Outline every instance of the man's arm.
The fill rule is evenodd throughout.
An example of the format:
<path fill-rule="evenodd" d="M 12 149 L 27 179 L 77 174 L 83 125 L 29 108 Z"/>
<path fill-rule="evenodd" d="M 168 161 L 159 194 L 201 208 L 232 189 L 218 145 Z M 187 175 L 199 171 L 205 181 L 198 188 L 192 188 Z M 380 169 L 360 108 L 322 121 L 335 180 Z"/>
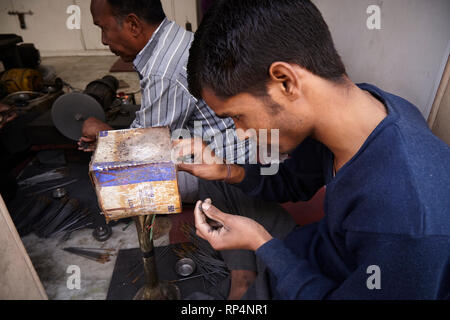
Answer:
<path fill-rule="evenodd" d="M 276 293 L 283 299 L 421 299 L 448 299 L 450 294 L 450 285 L 448 281 L 450 275 L 449 264 L 450 241 L 449 237 L 423 237 L 415 238 L 397 235 L 388 235 L 357 233 L 350 233 L 347 237 L 353 238 L 346 241 L 359 243 L 359 247 L 355 255 L 355 269 L 342 281 L 338 282 L 323 274 L 307 260 L 298 257 L 286 247 L 282 241 L 275 239 L 268 242 L 256 251 L 257 256 L 263 260 L 276 280 Z"/>
<path fill-rule="evenodd" d="M 143 85 L 141 103 L 141 110 L 136 113 L 136 118 L 131 125 L 131 128 L 160 127 L 165 126 L 169 126 L 172 131 L 179 128 L 185 128 L 190 117 L 195 108 L 191 97 L 176 81 L 158 76 L 152 76 L 146 78 Z"/>
<path fill-rule="evenodd" d="M 238 165 L 212 164 L 204 161 L 205 157 L 199 155 L 208 154 L 212 151 L 205 151 L 206 146 L 199 150 L 195 150 L 194 143 L 187 141 L 183 141 L 177 144 L 180 150 L 186 145 L 191 145 L 191 149 L 183 151 L 193 153 L 196 159 L 201 159 L 195 164 L 190 164 L 182 163 L 177 165 L 179 169 L 190 173 L 200 178 L 208 180 L 223 180 L 234 185 L 242 190 L 247 194 L 254 197 L 259 197 L 269 201 L 285 202 L 290 201 L 306 201 L 312 198 L 319 189 L 324 186 L 325 182 L 324 164 L 328 163 L 331 164 L 331 153 L 321 144 L 311 139 L 307 139 L 292 153 L 291 158 L 280 164 L 276 175 L 261 175 L 262 164 L 240 166 Z"/>
<path fill-rule="evenodd" d="M 216 250 L 242 249 L 255 250 L 257 255 L 269 269 L 270 273 L 275 279 L 275 288 L 272 288 L 277 298 L 286 299 L 435 299 L 448 299 L 450 295 L 449 269 L 450 237 L 441 236 L 416 237 L 401 235 L 362 233 L 364 232 L 347 232 L 345 239 L 354 260 L 354 268 L 342 279 L 334 279 L 322 272 L 319 266 L 314 265 L 304 256 L 299 256 L 280 240 L 274 238 L 260 225 L 254 221 L 245 217 L 222 213 L 207 200 L 202 205 L 199 201 L 194 211 L 197 235 L 208 241 Z M 220 223 L 223 227 L 215 229 L 206 217 Z M 302 232 L 300 228 L 297 232 Z"/>

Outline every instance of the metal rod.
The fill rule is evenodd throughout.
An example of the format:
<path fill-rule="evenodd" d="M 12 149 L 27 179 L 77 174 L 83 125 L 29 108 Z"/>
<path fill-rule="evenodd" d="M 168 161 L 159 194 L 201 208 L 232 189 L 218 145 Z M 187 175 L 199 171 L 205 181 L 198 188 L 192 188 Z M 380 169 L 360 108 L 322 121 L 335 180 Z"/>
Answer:
<path fill-rule="evenodd" d="M 75 179 L 68 182 L 58 185 L 48 188 L 41 190 L 40 191 L 28 194 L 28 196 L 32 196 L 47 192 L 48 191 L 58 188 L 63 187 L 78 181 L 78 179 Z"/>
<path fill-rule="evenodd" d="M 214 272 L 210 272 L 197 275 L 193 276 L 180 279 L 169 281 L 172 283 L 184 281 L 189 280 L 196 278 L 203 277 L 207 275 L 218 273 L 221 271 L 212 271 Z"/>

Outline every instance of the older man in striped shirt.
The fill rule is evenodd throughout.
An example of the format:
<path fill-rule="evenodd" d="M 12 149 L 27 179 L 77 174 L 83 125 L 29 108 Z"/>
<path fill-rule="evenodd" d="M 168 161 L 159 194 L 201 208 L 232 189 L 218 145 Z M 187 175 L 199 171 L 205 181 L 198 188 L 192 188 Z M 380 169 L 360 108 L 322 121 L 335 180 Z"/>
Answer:
<path fill-rule="evenodd" d="M 237 139 L 234 129 L 234 124 L 231 118 L 221 119 L 207 106 L 203 100 L 198 100 L 191 95 L 187 89 L 187 81 L 186 68 L 191 43 L 193 39 L 193 33 L 185 30 L 165 17 L 160 1 L 92 0 L 91 7 L 94 23 L 102 29 L 102 43 L 109 46 L 111 51 L 127 62 L 133 62 L 135 68 L 139 75 L 142 95 L 141 108 L 137 113 L 131 128 L 138 128 L 168 126 L 174 134 L 188 133 L 190 137 L 199 136 L 213 149 L 216 155 L 234 163 L 244 163 L 248 158 L 249 143 Z M 184 202 L 195 202 L 198 183 L 196 178 L 184 172 L 180 172 L 179 177 L 180 191 Z M 94 118 L 90 118 L 85 121 L 81 141 L 90 142 L 94 141 L 98 132 L 112 129 L 110 126 Z"/>

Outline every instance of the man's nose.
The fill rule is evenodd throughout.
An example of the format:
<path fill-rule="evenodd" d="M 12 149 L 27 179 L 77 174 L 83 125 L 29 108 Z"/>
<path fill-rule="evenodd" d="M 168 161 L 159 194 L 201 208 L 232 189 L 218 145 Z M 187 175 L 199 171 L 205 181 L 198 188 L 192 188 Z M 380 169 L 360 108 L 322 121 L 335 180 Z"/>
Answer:
<path fill-rule="evenodd" d="M 103 32 L 102 31 L 101 41 L 103 45 L 108 46 L 109 44 Z"/>

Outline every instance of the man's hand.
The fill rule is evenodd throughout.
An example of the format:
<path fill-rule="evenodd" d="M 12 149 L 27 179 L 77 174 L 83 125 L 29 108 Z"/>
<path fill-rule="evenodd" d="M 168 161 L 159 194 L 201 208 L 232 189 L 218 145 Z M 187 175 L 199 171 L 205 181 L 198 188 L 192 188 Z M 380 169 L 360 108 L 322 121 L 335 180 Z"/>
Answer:
<path fill-rule="evenodd" d="M 97 139 L 97 136 L 100 131 L 105 131 L 112 130 L 112 127 L 94 117 L 90 117 L 84 121 L 82 129 L 82 136 L 78 142 L 78 149 L 87 152 L 92 152 L 95 148 L 95 143 Z"/>
<path fill-rule="evenodd" d="M 177 160 L 177 166 L 179 170 L 188 172 L 197 177 L 207 180 L 222 180 L 227 179 L 227 183 L 238 183 L 242 181 L 245 175 L 245 172 L 243 168 L 237 165 L 228 165 L 224 163 L 224 160 L 216 156 L 214 152 L 199 138 L 194 138 L 192 139 L 185 139 L 173 141 L 173 159 Z M 192 157 L 193 163 L 187 163 L 182 159 L 190 158 Z"/>
<path fill-rule="evenodd" d="M 7 123 L 15 119 L 18 115 L 14 112 L 10 113 L 6 113 L 1 115 L 0 125 L 0 129 Z M 8 111 L 11 107 L 7 105 L 0 103 L 0 113 Z"/>
<path fill-rule="evenodd" d="M 241 249 L 255 251 L 261 246 L 273 238 L 260 224 L 253 220 L 245 217 L 223 213 L 212 205 L 210 199 L 203 201 L 198 201 L 194 211 L 196 231 L 198 236 L 208 241 L 215 250 L 226 250 Z M 216 222 L 208 222 L 208 218 Z M 216 227 L 221 225 L 221 227 Z"/>

